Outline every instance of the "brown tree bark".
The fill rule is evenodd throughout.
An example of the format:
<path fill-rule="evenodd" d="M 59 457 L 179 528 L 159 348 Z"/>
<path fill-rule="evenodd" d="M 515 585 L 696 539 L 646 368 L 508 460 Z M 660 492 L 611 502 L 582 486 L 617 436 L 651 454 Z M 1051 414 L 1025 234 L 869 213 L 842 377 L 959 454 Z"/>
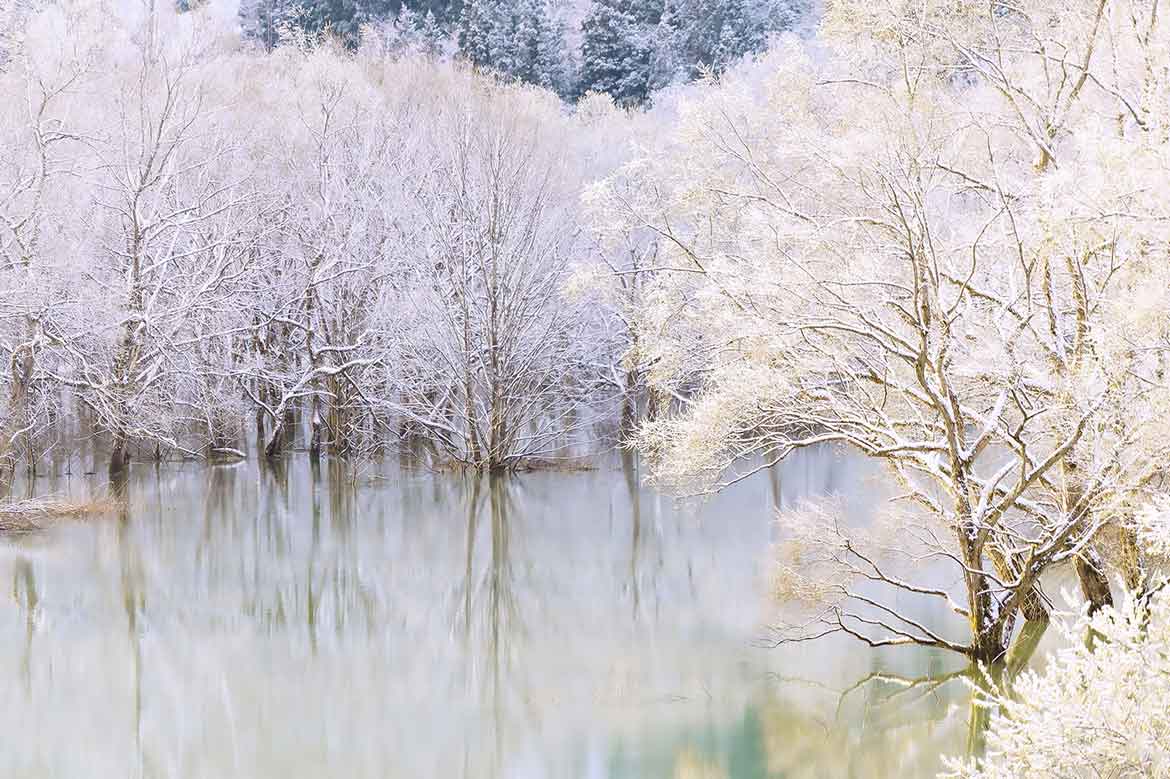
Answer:
<path fill-rule="evenodd" d="M 1042 595 L 1037 585 L 1033 585 L 1021 600 L 1020 605 L 1020 612 L 1028 622 L 1036 621 L 1047 622 L 1050 616 Z M 1019 575 L 1014 566 L 995 544 L 989 544 L 987 553 L 995 568 L 997 576 L 1005 582 L 1016 579 Z"/>
<path fill-rule="evenodd" d="M 1104 564 L 1099 555 L 1091 549 L 1087 549 L 1075 557 L 1074 564 L 1082 593 L 1089 605 L 1089 615 L 1094 614 L 1102 608 L 1113 605 L 1113 599 L 1108 578 L 1106 574 Z"/>

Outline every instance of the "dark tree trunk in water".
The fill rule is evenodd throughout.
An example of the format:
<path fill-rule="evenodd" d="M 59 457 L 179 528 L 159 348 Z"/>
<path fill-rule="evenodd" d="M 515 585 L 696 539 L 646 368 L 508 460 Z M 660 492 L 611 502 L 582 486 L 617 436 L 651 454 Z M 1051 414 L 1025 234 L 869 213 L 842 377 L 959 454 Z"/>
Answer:
<path fill-rule="evenodd" d="M 255 416 L 255 425 L 257 448 L 262 450 L 265 440 L 264 417 L 264 413 L 262 409 L 257 409 Z"/>
<path fill-rule="evenodd" d="M 27 423 L 29 386 L 34 367 L 34 355 L 31 343 L 34 333 L 34 327 L 31 320 L 28 324 L 28 335 L 30 342 L 17 347 L 12 354 L 9 367 L 10 381 L 8 420 L 0 428 L 0 495 L 7 494 L 11 488 L 20 457 L 22 439 L 30 473 L 35 467 L 33 447 L 30 433 L 20 431 Z"/>
<path fill-rule="evenodd" d="M 1048 620 L 1026 622 L 1004 656 L 992 663 L 981 666 L 973 665 L 966 671 L 974 686 L 970 707 L 967 749 L 969 757 L 982 757 L 986 751 L 986 737 L 994 710 L 983 704 L 981 692 L 993 692 L 987 688 L 988 681 L 995 687 L 1010 686 L 1021 672 L 1026 669 L 1049 625 Z"/>
<path fill-rule="evenodd" d="M 982 552 L 967 534 L 960 536 L 963 558 L 967 568 L 965 575 L 972 638 L 970 658 L 975 662 L 989 665 L 1001 660 L 1006 649 L 988 579 L 981 571 Z"/>
<path fill-rule="evenodd" d="M 314 408 L 310 424 L 311 428 L 309 451 L 310 459 L 314 462 L 319 462 L 321 454 L 322 444 L 322 427 L 318 408 Z M 317 402 L 314 398 L 314 407 Z"/>
<path fill-rule="evenodd" d="M 289 446 L 296 446 L 299 436 L 300 416 L 296 401 L 289 403 L 283 417 L 281 438 L 286 439 Z"/>
<path fill-rule="evenodd" d="M 283 442 L 283 438 L 284 424 L 279 421 L 275 421 L 272 433 L 267 443 L 264 448 L 265 457 L 270 460 L 277 458 L 280 454 Z"/>
<path fill-rule="evenodd" d="M 1150 576 L 1145 553 L 1137 538 L 1135 529 L 1131 526 L 1124 526 L 1119 529 L 1118 549 L 1120 558 L 1118 567 L 1126 587 L 1140 603 L 1147 606 L 1155 590 Z"/>
<path fill-rule="evenodd" d="M 661 392 L 651 387 L 648 393 L 647 408 L 647 412 L 646 416 L 649 421 L 656 421 L 665 412 L 668 401 Z"/>
<path fill-rule="evenodd" d="M 110 456 L 108 473 L 111 481 L 120 481 L 125 474 L 129 457 L 125 433 L 116 432 L 113 437 Z"/>
<path fill-rule="evenodd" d="M 265 411 L 261 404 L 267 404 L 267 394 L 264 383 L 260 380 L 256 381 L 256 397 L 260 402 L 257 406 L 255 412 L 255 420 L 256 446 L 258 453 L 262 454 L 266 440 L 265 427 Z"/>
<path fill-rule="evenodd" d="M 1082 593 L 1089 605 L 1089 615 L 1093 614 L 1104 607 L 1114 605 L 1109 582 L 1105 572 L 1103 563 L 1095 552 L 1089 550 L 1085 550 L 1075 558 L 1074 564 Z"/>
<path fill-rule="evenodd" d="M 991 692 L 989 686 L 997 686 L 1003 674 L 1003 662 L 981 667 L 973 666 L 970 672 L 970 677 L 974 684 L 969 709 L 969 725 L 966 748 L 967 756 L 973 758 L 982 758 L 986 751 L 986 735 L 994 712 L 992 708 L 982 704 L 983 692 Z"/>
<path fill-rule="evenodd" d="M 622 401 L 622 406 L 619 427 L 619 434 L 620 442 L 624 444 L 630 441 L 637 429 L 638 417 L 638 391 L 640 383 L 637 370 L 629 370 L 626 374 L 625 386 Z"/>

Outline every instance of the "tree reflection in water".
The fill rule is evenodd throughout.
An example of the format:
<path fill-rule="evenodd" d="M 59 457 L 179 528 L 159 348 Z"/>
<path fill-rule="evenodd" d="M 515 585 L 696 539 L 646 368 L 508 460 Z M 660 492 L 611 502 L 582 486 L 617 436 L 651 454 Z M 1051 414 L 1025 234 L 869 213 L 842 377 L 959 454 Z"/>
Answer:
<path fill-rule="evenodd" d="M 624 456 L 594 472 L 478 476 L 421 472 L 390 465 L 374 479 L 358 477 L 332 459 L 209 467 L 133 468 L 122 515 L 70 524 L 36 537 L 0 542 L 0 577 L 9 582 L 14 605 L 0 616 L 0 729 L 21 748 L 0 754 L 2 776 L 350 777 L 415 776 L 490 777 L 742 777 L 850 775 L 868 770 L 909 777 L 930 775 L 940 752 L 962 747 L 969 694 L 962 678 L 929 657 L 871 653 L 841 642 L 781 651 L 757 647 L 769 614 L 768 569 L 776 506 L 832 486 L 853 485 L 859 512 L 873 498 L 863 475 L 847 462 L 811 455 L 704 502 L 677 502 L 641 486 L 638 461 Z M 45 491 L 89 490 L 89 482 L 45 482 Z M 874 671 L 839 704 L 839 692 Z"/>

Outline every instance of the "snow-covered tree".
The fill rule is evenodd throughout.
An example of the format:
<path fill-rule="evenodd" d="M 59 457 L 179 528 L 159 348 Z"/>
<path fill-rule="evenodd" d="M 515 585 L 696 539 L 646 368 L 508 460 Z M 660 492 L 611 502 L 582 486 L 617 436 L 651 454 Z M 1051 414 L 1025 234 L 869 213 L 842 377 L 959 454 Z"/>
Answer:
<path fill-rule="evenodd" d="M 447 31 L 458 20 L 462 6 L 458 0 L 418 0 L 414 2 L 399 0 L 241 0 L 239 14 L 245 36 L 258 41 L 270 49 L 291 37 L 319 38 L 325 35 L 333 36 L 351 48 L 357 47 L 367 35 L 366 28 L 391 28 L 382 30 L 385 36 L 405 35 L 418 43 L 441 41 L 447 37 Z"/>
<path fill-rule="evenodd" d="M 233 18 L 211 3 L 181 13 L 171 6 L 103 6 L 62 0 L 32 14 L 23 35 L 29 42 L 0 75 L 4 106 L 0 178 L 0 355 L 0 472 L 6 485 L 18 467 L 35 467 L 48 448 L 75 448 L 81 437 L 109 444 L 109 471 L 120 476 L 128 458 L 145 449 L 154 457 L 243 456 L 251 440 L 270 459 L 303 442 L 313 455 L 367 455 L 406 438 L 432 442 L 436 457 L 484 467 L 510 467 L 549 453 L 592 416 L 584 408 L 615 389 L 597 378 L 598 366 L 612 361 L 580 337 L 589 312 L 562 299 L 561 286 L 574 242 L 587 143 L 558 143 L 578 130 L 549 91 L 484 77 L 461 65 L 437 62 L 427 51 L 438 23 L 404 12 L 395 20 L 426 39 L 419 47 L 380 46 L 374 29 L 356 54 L 330 38 L 272 50 L 239 46 Z M 460 296 L 471 306 L 470 374 L 436 358 L 452 345 L 443 341 L 442 318 Z M 451 429 L 468 434 L 466 406 L 443 401 L 469 380 L 481 447 L 475 455 L 449 443 Z M 539 29 L 526 28 L 529 55 L 552 49 Z M 454 279 L 443 271 L 461 264 L 468 273 Z"/>
<path fill-rule="evenodd" d="M 1042 671 L 1028 671 L 1016 679 L 1009 690 L 987 683 L 979 693 L 980 705 L 994 709 L 987 736 L 987 751 L 983 757 L 952 760 L 947 776 L 956 779 L 1021 779 L 1038 776 L 1083 777 L 1149 777 L 1170 774 L 1170 589 L 1163 589 L 1149 600 L 1133 597 L 1122 606 L 1101 610 L 1091 618 L 1082 613 L 1058 621 L 1067 646 L 1054 652 Z M 1091 644 L 1081 639 L 1090 631 L 1096 638 Z"/>
<path fill-rule="evenodd" d="M 372 385 L 379 360 L 375 304 L 394 269 L 385 262 L 385 247 L 399 202 L 395 182 L 397 160 L 410 154 L 412 144 L 407 141 L 416 114 L 400 102 L 400 93 L 379 91 L 350 60 L 326 48 L 288 54 L 287 62 L 276 63 L 270 74 L 297 96 L 292 118 L 282 111 L 285 94 L 269 95 L 273 124 L 253 124 L 272 147 L 263 167 L 264 189 L 274 194 L 280 205 L 269 216 L 271 228 L 261 249 L 266 258 L 254 271 L 258 292 L 250 299 L 249 358 L 238 363 L 235 374 L 240 389 L 257 408 L 257 437 L 269 459 L 277 456 L 295 439 L 299 422 L 306 421 L 310 456 L 352 453 L 372 431 L 371 406 L 361 393 Z"/>
<path fill-rule="evenodd" d="M 563 93 L 570 88 L 569 65 L 565 49 L 563 25 L 546 0 L 470 0 L 464 4 L 458 32 L 459 51 L 464 58 L 475 66 L 507 78 L 541 86 Z"/>
<path fill-rule="evenodd" d="M 661 16 L 661 8 L 656 15 L 652 6 L 645 2 L 633 4 L 616 0 L 595 0 L 582 24 L 581 67 L 577 87 L 578 93 L 601 92 L 610 95 L 619 105 L 639 105 L 646 102 L 654 85 L 651 69 L 652 45 L 651 35 Z"/>
<path fill-rule="evenodd" d="M 14 67 L 0 75 L 11 108 L 0 123 L 2 174 L 0 178 L 0 261 L 4 282 L 0 316 L 0 352 L 4 357 L 4 369 L 0 376 L 0 421 L 0 494 L 6 493 L 19 466 L 34 472 L 39 461 L 38 438 L 50 426 L 59 398 L 53 386 L 39 380 L 47 350 L 45 325 L 55 317 L 64 297 L 56 254 L 63 249 L 54 221 L 55 207 L 61 205 L 62 184 L 81 140 L 76 123 L 66 110 L 69 89 L 87 77 L 97 57 L 98 40 L 65 40 L 59 51 L 13 49 Z M 31 37 L 34 43 L 67 27 L 93 24 L 94 10 L 71 7 L 35 17 L 27 29 L 18 14 L 29 10 L 9 7 L 14 38 Z"/>
<path fill-rule="evenodd" d="M 360 40 L 362 28 L 366 25 L 376 23 L 381 20 L 394 17 L 398 13 L 399 0 L 314 0 L 299 5 L 294 24 L 309 34 L 328 33 L 337 37 L 349 46 L 356 46 Z"/>
<path fill-rule="evenodd" d="M 750 0 L 638 0 L 634 2 L 595 0 L 582 24 L 581 70 L 577 94 L 593 91 L 605 92 L 623 105 L 639 105 L 647 102 L 654 91 L 674 83 L 721 71 L 745 57 L 763 52 L 770 36 L 791 29 L 810 12 L 804 4 L 791 0 L 761 3 Z"/>
<path fill-rule="evenodd" d="M 1014 187 L 1039 187 L 1037 219 L 1066 256 L 1043 258 L 1045 273 L 1058 278 L 1062 268 L 1073 282 L 1073 317 L 1050 316 L 1049 328 L 1071 344 L 1047 356 L 1062 386 L 1074 381 L 1089 359 L 1117 359 L 1116 376 L 1133 369 L 1162 383 L 1167 338 L 1161 266 L 1149 256 L 1145 245 L 1162 240 L 1150 228 L 1167 208 L 1163 191 L 1155 182 L 1163 163 L 1168 61 L 1165 20 L 1154 4 L 1142 2 L 989 4 L 958 9 L 937 5 L 860 3 L 851 0 L 828 4 L 824 34 L 852 50 L 856 62 L 897 64 L 914 77 L 905 86 L 910 91 L 926 76 L 980 86 L 998 97 L 989 107 L 975 105 L 972 113 L 1013 133 L 1031 152 L 1034 164 Z M 1104 565 L 1113 561 L 1129 589 L 1140 594 L 1150 583 L 1145 553 L 1135 536 L 1135 509 L 1164 487 L 1157 463 L 1165 440 L 1160 424 L 1163 399 L 1148 385 L 1115 380 L 1127 386 L 1125 399 L 1109 405 L 1062 468 L 1061 483 L 1051 498 L 1084 513 L 1108 517 L 1108 526 L 1075 560 L 1085 594 L 1097 607 L 1110 601 Z M 1132 240 L 1133 253 L 1113 288 L 1113 305 L 1119 307 L 1092 336 L 1087 326 L 1096 310 L 1093 290 L 1084 288 L 1084 265 L 1098 246 L 1112 247 L 1119 236 Z M 1094 218 L 1115 205 L 1126 209 L 1135 192 L 1141 192 L 1142 208 L 1117 225 L 1098 219 L 1098 233 L 1087 228 Z M 1067 193 L 1049 189 L 1063 178 L 1052 169 L 1063 166 L 1087 192 L 1072 203 Z M 1086 461 L 1113 463 L 1108 478 L 1095 483 L 1081 466 Z M 1056 77 L 1050 66 L 1054 59 L 1074 62 L 1075 75 Z M 1109 153 L 1082 154 L 1085 147 Z M 1103 126 L 1105 116 L 1112 117 L 1113 127 Z M 1049 173 L 1047 182 L 1030 176 Z"/>
<path fill-rule="evenodd" d="M 711 484 L 736 463 L 753 456 L 771 463 L 804 446 L 845 445 L 887 465 L 901 492 L 886 535 L 851 531 L 822 510 L 803 512 L 806 529 L 790 538 L 785 592 L 813 595 L 815 609 L 779 633 L 782 640 L 804 640 L 839 630 L 876 645 L 925 643 L 991 662 L 1005 653 L 1018 617 L 1046 618 L 1037 577 L 1050 566 L 1078 560 L 1087 572 L 1101 574 L 1092 549 L 1134 496 L 1154 489 L 1165 453 L 1166 248 L 1164 192 L 1154 183 L 1166 173 L 1165 139 L 1136 108 L 1140 93 L 1164 93 L 1164 68 L 1113 69 L 1115 57 L 1163 56 L 1143 46 L 1151 23 L 1138 7 L 1113 10 L 1107 27 L 1090 2 L 1058 17 L 990 14 L 984 28 L 939 6 L 932 37 L 909 37 L 899 46 L 858 2 L 855 17 L 829 16 L 843 30 L 835 54 L 811 59 L 793 42 L 774 51 L 769 62 L 732 72 L 684 105 L 678 133 L 629 169 L 644 182 L 633 199 L 614 189 L 597 207 L 658 234 L 659 258 L 640 321 L 652 386 L 688 398 L 678 414 L 646 425 L 641 438 L 662 482 Z M 1047 50 L 1021 49 L 1016 39 L 1040 28 L 1090 60 L 1070 86 L 1046 85 Z M 969 623 L 969 636 L 958 637 L 892 606 L 895 594 L 939 600 Z M 891 574 L 892 559 L 949 561 L 961 586 L 953 591 Z M 1001 56 L 967 57 L 990 72 L 955 79 L 956 38 L 995 33 Z M 920 22 L 909 4 L 906 25 Z M 892 596 L 873 595 L 875 581 Z"/>
<path fill-rule="evenodd" d="M 67 3 L 49 5 L 29 20 L 29 42 L 6 84 L 33 96 L 29 111 L 19 114 L 33 143 L 37 174 L 25 179 L 28 210 L 11 232 L 18 267 L 35 295 L 25 299 L 26 340 L 13 349 L 13 399 L 27 410 L 28 388 L 52 397 L 58 417 L 72 401 L 83 405 L 97 428 L 111 437 L 110 473 L 121 472 L 129 438 L 145 439 L 175 449 L 191 420 L 189 405 L 202 378 L 191 362 L 197 352 L 192 333 L 222 301 L 247 247 L 245 169 L 215 107 L 231 92 L 232 79 L 222 44 L 231 34 L 227 21 L 209 8 L 181 14 L 176 9 Z M 5 105 L 23 104 L 19 92 L 6 92 Z M 28 452 L 30 425 L 21 423 Z M 46 49 L 39 44 L 46 38 L 56 42 Z"/>
<path fill-rule="evenodd" d="M 447 36 L 432 11 L 420 14 L 404 4 L 396 17 L 386 22 L 367 26 L 362 35 L 362 46 L 366 53 L 387 56 L 406 56 L 419 55 L 435 58 L 445 55 L 449 49 Z"/>
<path fill-rule="evenodd" d="M 666 0 L 654 35 L 660 61 L 657 77 L 661 80 L 668 72 L 676 78 L 693 79 L 709 73 L 717 74 L 746 57 L 762 53 L 766 48 L 770 37 L 792 29 L 812 12 L 807 2 L 796 0 Z"/>
<path fill-rule="evenodd" d="M 4 67 L 11 58 L 18 52 L 25 23 L 33 4 L 25 0 L 3 0 L 0 4 L 0 68 Z"/>
<path fill-rule="evenodd" d="M 491 102 L 459 90 L 444 96 L 444 110 L 430 125 L 434 143 L 413 203 L 407 206 L 399 245 L 417 253 L 401 295 L 388 299 L 395 333 L 392 362 L 405 367 L 400 396 L 409 421 L 425 430 L 445 458 L 493 470 L 509 467 L 528 458 L 552 456 L 587 414 L 582 414 L 595 390 L 588 378 L 593 372 L 586 359 L 590 346 L 580 338 L 584 310 L 564 300 L 561 291 L 578 232 L 566 193 L 575 191 L 575 171 L 555 135 L 564 125 L 555 105 L 543 100 L 525 107 L 534 96 L 524 91 Z"/>

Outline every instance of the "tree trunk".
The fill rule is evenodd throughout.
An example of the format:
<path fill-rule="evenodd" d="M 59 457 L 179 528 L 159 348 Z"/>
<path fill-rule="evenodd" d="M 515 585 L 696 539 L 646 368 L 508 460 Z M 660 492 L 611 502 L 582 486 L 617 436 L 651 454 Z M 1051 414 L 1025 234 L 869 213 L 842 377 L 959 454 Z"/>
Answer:
<path fill-rule="evenodd" d="M 990 665 L 1003 659 L 1005 649 L 1001 626 L 993 601 L 990 584 L 986 575 L 981 572 L 983 563 L 981 545 L 975 541 L 974 529 L 967 523 L 959 528 L 959 541 L 966 570 L 964 577 L 966 586 L 972 639 L 971 658 L 974 662 Z"/>
<path fill-rule="evenodd" d="M 1090 616 L 1104 607 L 1114 605 L 1109 582 L 1103 563 L 1098 554 L 1090 549 L 1085 549 L 1081 554 L 1077 555 L 1074 561 L 1075 568 L 1082 593 L 1089 605 L 1089 612 Z"/>
<path fill-rule="evenodd" d="M 129 458 L 128 454 L 126 437 L 124 433 L 120 431 L 115 431 L 113 435 L 108 471 L 109 476 L 112 481 L 119 480 L 124 476 Z"/>
<path fill-rule="evenodd" d="M 310 435 L 309 452 L 310 460 L 314 462 L 319 462 L 321 454 L 322 444 L 322 423 L 318 396 L 314 395 L 312 402 L 312 407 L 310 423 Z"/>
<path fill-rule="evenodd" d="M 1126 587 L 1136 597 L 1144 601 L 1149 599 L 1150 592 L 1150 584 L 1144 552 L 1137 538 L 1136 530 L 1129 526 L 1121 526 L 1119 530 L 1119 556 L 1118 567 Z"/>
<path fill-rule="evenodd" d="M 32 340 L 34 325 L 30 319 L 27 324 L 30 341 L 14 349 L 10 361 L 10 372 L 11 384 L 9 398 L 8 419 L 0 430 L 0 495 L 6 495 L 11 488 L 20 456 L 19 440 L 24 439 L 30 468 L 33 456 L 30 433 L 25 429 L 28 424 L 28 400 L 29 388 L 34 366 L 34 357 Z"/>
<path fill-rule="evenodd" d="M 258 406 L 255 411 L 255 421 L 256 443 L 257 450 L 262 452 L 266 440 L 264 419 L 265 421 L 265 412 L 263 408 Z M 257 398 L 263 403 L 267 402 L 266 397 L 266 393 L 264 385 L 261 381 L 257 380 L 256 393 Z"/>
<path fill-rule="evenodd" d="M 651 386 L 648 393 L 647 408 L 647 419 L 650 421 L 655 421 L 661 417 L 668 409 L 669 399 L 661 392 Z"/>
<path fill-rule="evenodd" d="M 264 448 L 265 457 L 270 460 L 275 459 L 279 456 L 282 444 L 283 437 L 282 433 L 283 425 L 276 424 L 269 439 Z"/>
<path fill-rule="evenodd" d="M 639 378 L 637 369 L 630 369 L 626 373 L 619 427 L 619 441 L 624 444 L 630 441 L 637 428 L 638 414 L 638 396 Z"/>
<path fill-rule="evenodd" d="M 1050 618 L 1048 609 L 1044 602 L 1043 597 L 1037 585 L 1032 585 L 1029 590 L 1020 601 L 1020 612 L 1028 622 L 1036 621 L 1047 622 Z M 1011 581 L 1017 578 L 1019 574 L 1014 565 L 1010 564 L 1002 551 L 992 543 L 988 545 L 987 553 L 995 568 L 997 576 L 1003 581 Z"/>

